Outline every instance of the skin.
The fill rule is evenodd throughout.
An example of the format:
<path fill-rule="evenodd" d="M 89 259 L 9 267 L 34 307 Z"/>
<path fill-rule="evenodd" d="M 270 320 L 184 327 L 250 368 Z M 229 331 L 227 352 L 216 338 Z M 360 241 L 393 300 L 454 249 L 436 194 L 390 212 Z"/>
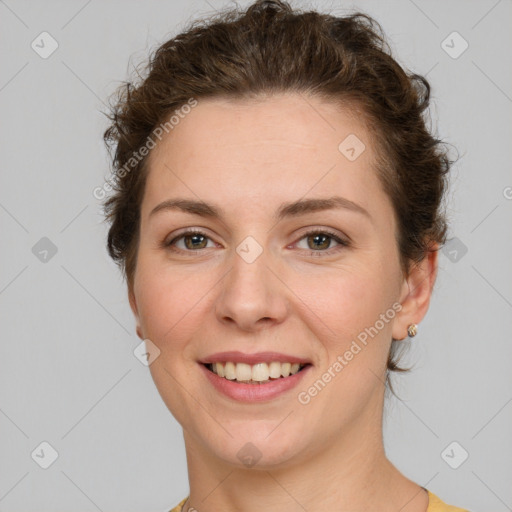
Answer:
<path fill-rule="evenodd" d="M 141 208 L 141 225 L 137 267 L 128 295 L 141 339 L 150 339 L 162 352 L 149 368 L 162 399 L 184 430 L 191 498 L 183 510 L 193 507 L 199 512 L 278 510 L 282 512 L 335 510 L 425 512 L 428 502 L 426 491 L 400 473 L 385 456 L 382 435 L 382 418 L 387 358 L 392 338 L 405 339 L 409 323 L 420 323 L 427 311 L 437 272 L 437 251 L 432 252 L 406 276 L 402 274 L 395 235 L 397 219 L 373 167 L 374 149 L 360 117 L 317 98 L 287 93 L 256 102 L 246 100 L 202 99 L 150 154 L 148 178 Z M 298 388 L 263 403 L 240 403 L 219 394 L 203 376 L 198 360 L 210 354 L 229 350 L 247 352 L 276 351 L 308 358 L 313 366 Z M 397 302 L 402 308 L 307 406 L 298 402 L 297 393 L 308 389 L 350 346 L 353 340 Z M 272 216 L 281 203 L 304 198 L 328 198 L 336 193 L 366 208 L 370 217 L 345 209 L 333 209 L 277 221 Z M 213 203 L 225 211 L 223 222 L 172 209 L 149 216 L 153 208 L 167 199 L 180 197 Z M 349 134 L 355 134 L 367 147 L 352 163 L 337 148 Z M 252 236 L 264 251 L 249 265 L 235 250 L 247 236 Z M 329 229 L 352 243 L 345 248 L 330 238 L 323 244 L 303 235 L 312 228 Z M 262 454 L 255 466 L 246 468 L 236 454 L 248 441 Z M 173 244 L 178 253 L 163 245 L 189 227 L 201 230 L 207 239 L 180 239 Z"/>

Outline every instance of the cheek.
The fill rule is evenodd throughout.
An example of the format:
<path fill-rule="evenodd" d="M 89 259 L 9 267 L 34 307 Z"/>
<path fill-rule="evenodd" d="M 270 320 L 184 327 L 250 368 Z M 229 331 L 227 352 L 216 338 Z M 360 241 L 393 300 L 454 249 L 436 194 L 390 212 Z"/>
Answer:
<path fill-rule="evenodd" d="M 303 274 L 294 278 L 294 282 L 291 286 L 304 305 L 303 309 L 305 313 L 309 311 L 310 320 L 308 324 L 318 326 L 317 337 L 323 341 L 329 351 L 336 350 L 342 350 L 366 328 L 373 326 L 385 312 L 391 308 L 394 298 L 391 285 L 385 281 L 386 273 L 380 271 L 380 266 L 362 259 L 359 263 L 313 274 Z M 386 331 L 392 327 L 387 323 L 382 330 Z"/>
<path fill-rule="evenodd" d="M 318 371 L 303 387 L 302 391 L 311 399 L 311 403 L 319 418 L 330 415 L 337 418 L 336 424 L 343 423 L 362 411 L 376 390 L 381 388 L 384 377 L 382 372 L 385 368 L 391 341 L 391 329 L 395 311 L 392 307 L 394 300 L 391 288 L 384 278 L 385 274 L 375 271 L 376 265 L 371 272 L 362 268 L 340 269 L 327 280 L 322 287 L 312 278 L 301 280 L 303 286 L 298 293 L 311 311 L 308 325 L 312 327 L 315 336 L 322 345 L 322 355 Z"/>
<path fill-rule="evenodd" d="M 141 324 L 145 337 L 150 339 L 163 351 L 182 351 L 185 344 L 193 335 L 194 331 L 204 318 L 210 293 L 216 282 L 208 272 L 196 273 L 188 271 L 184 271 L 176 266 L 167 268 L 163 267 L 161 263 L 153 264 L 148 260 L 141 259 L 136 281 L 137 301 Z"/>

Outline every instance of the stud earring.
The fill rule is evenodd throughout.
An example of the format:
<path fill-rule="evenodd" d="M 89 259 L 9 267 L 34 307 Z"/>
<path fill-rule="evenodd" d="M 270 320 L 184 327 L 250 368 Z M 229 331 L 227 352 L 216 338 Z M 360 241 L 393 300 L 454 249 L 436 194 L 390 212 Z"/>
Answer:
<path fill-rule="evenodd" d="M 418 326 L 414 323 L 410 324 L 407 329 L 408 335 L 408 336 L 412 338 L 413 337 L 417 334 L 418 328 Z"/>

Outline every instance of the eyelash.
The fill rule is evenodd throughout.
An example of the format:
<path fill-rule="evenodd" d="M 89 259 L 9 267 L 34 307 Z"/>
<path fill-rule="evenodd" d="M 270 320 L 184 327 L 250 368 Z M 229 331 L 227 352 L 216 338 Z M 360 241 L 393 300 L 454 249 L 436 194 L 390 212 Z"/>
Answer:
<path fill-rule="evenodd" d="M 304 233 L 298 241 L 300 241 L 309 236 L 321 234 L 326 235 L 336 241 L 340 245 L 326 250 L 310 251 L 310 255 L 315 257 L 319 256 L 330 255 L 334 252 L 336 252 L 351 245 L 348 241 L 341 238 L 335 233 L 327 229 L 316 229 Z M 189 235 L 201 235 L 208 239 L 211 238 L 204 233 L 195 229 L 190 229 L 183 232 L 168 242 L 163 242 L 162 247 L 177 253 L 184 253 L 194 255 L 204 252 L 205 249 L 193 250 L 186 250 L 178 249 L 173 245 L 181 239 Z"/>

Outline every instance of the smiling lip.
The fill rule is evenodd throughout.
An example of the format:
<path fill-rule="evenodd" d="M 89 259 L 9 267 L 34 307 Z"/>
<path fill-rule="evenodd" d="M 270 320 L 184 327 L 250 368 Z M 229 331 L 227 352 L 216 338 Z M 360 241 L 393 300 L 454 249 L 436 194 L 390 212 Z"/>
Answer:
<path fill-rule="evenodd" d="M 245 363 L 250 365 L 254 365 L 258 363 L 266 363 L 274 361 L 282 363 L 288 363 L 312 364 L 309 360 L 290 355 L 273 352 L 261 352 L 253 354 L 248 354 L 237 351 L 227 351 L 213 354 L 202 359 L 199 362 L 203 364 L 232 362 L 237 363 Z"/>
<path fill-rule="evenodd" d="M 242 402 L 262 402 L 274 399 L 295 387 L 303 378 L 306 373 L 312 368 L 312 364 L 308 364 L 296 374 L 274 380 L 261 384 L 256 384 L 244 383 L 225 379 L 210 371 L 204 363 L 199 365 L 209 382 L 215 387 L 217 391 L 230 398 Z"/>

